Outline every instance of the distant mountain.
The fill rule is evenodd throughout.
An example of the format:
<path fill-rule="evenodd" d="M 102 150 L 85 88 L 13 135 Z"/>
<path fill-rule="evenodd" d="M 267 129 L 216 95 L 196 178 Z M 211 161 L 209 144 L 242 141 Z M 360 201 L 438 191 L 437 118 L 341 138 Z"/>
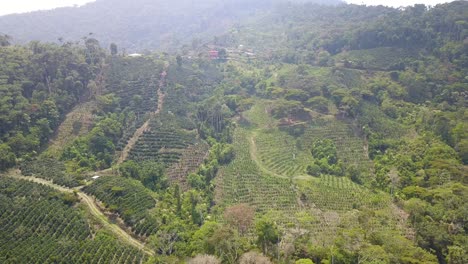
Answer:
<path fill-rule="evenodd" d="M 266 12 L 280 2 L 312 2 L 322 4 L 336 4 L 343 3 L 339 0 L 317 0 L 311 1 L 297 0 L 293 1 L 279 0 L 197 0 L 175 0 L 171 1 L 163 0 L 99 0 L 80 7 L 68 7 L 45 11 L 39 11 L 30 13 L 9 15 L 0 17 L 0 32 L 12 36 L 14 41 L 18 43 L 23 43 L 35 40 L 57 42 L 59 38 L 68 41 L 76 41 L 91 33 L 106 46 L 113 42 L 129 51 L 156 50 L 173 50 L 181 44 L 189 43 L 195 38 L 206 39 L 223 32 L 238 22 L 259 12 Z"/>

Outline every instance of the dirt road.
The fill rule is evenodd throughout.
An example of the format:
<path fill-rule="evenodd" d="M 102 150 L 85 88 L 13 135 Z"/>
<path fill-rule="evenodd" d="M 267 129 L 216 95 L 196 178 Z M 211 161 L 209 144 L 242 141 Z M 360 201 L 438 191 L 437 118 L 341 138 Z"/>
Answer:
<path fill-rule="evenodd" d="M 147 254 L 153 256 L 155 253 L 142 242 L 134 238 L 119 226 L 110 222 L 106 215 L 99 209 L 92 197 L 79 190 L 78 188 L 72 189 L 57 185 L 49 181 L 43 179 L 30 176 L 22 176 L 17 172 L 6 174 L 5 176 L 29 181 L 48 186 L 60 191 L 69 193 L 76 192 L 79 197 L 81 202 L 86 205 L 90 213 L 107 229 L 113 233 L 116 237 L 125 242 L 141 250 Z"/>

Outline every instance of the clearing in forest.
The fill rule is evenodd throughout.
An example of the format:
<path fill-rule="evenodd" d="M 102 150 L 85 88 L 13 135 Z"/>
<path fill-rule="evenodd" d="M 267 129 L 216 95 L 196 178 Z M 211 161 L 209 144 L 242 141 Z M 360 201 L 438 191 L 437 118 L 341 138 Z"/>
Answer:
<path fill-rule="evenodd" d="M 67 114 L 65 119 L 60 125 L 55 135 L 49 144 L 48 153 L 52 154 L 55 156 L 59 156 L 66 146 L 72 142 L 80 136 L 84 135 L 90 131 L 92 127 L 94 119 L 93 111 L 96 110 L 96 102 L 92 101 L 77 105 L 71 112 Z"/>

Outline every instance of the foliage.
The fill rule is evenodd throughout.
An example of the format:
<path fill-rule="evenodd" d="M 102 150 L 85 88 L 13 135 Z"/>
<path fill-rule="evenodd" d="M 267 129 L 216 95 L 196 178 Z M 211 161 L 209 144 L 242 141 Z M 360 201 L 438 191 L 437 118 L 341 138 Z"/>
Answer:
<path fill-rule="evenodd" d="M 57 160 L 53 158 L 41 157 L 30 161 L 26 161 L 21 164 L 21 171 L 23 175 L 28 176 L 33 176 L 44 179 L 49 180 L 56 184 L 69 187 L 75 187 L 79 185 L 79 178 L 66 172 L 66 168 L 63 162 Z"/>
<path fill-rule="evenodd" d="M 7 144 L 0 144 L 0 171 L 3 171 L 14 166 L 16 163 L 16 157 L 12 150 L 11 149 Z"/>
<path fill-rule="evenodd" d="M 112 162 L 115 149 L 115 145 L 122 134 L 122 128 L 124 119 L 124 115 L 110 114 L 99 121 L 93 129 L 86 135 L 80 137 L 73 142 L 73 144 L 67 147 L 62 154 L 61 159 L 72 161 L 84 170 L 88 169 L 104 169 L 109 167 Z"/>
<path fill-rule="evenodd" d="M 28 263 L 32 262 L 51 263 L 76 263 L 91 262 L 97 259 L 107 262 L 111 262 L 115 259 L 120 259 L 124 263 L 133 263 L 134 260 L 145 261 L 147 257 L 136 249 L 122 243 L 102 229 L 94 230 L 89 223 L 85 213 L 81 208 L 76 206 L 80 202 L 74 193 L 61 193 L 49 187 L 27 181 L 0 177 L 0 222 L 2 227 L 0 231 L 0 263 Z"/>
<path fill-rule="evenodd" d="M 135 179 L 140 181 L 145 187 L 154 191 L 165 190 L 168 186 L 167 179 L 164 173 L 164 168 L 162 164 L 154 162 L 144 162 L 138 165 L 136 162 L 130 160 L 125 162 L 119 166 L 119 170 L 122 176 Z"/>
<path fill-rule="evenodd" d="M 280 239 L 278 228 L 274 222 L 270 219 L 269 219 L 265 217 L 264 218 L 257 221 L 256 224 L 257 242 L 258 244 L 262 249 L 265 255 L 266 254 L 268 253 L 268 248 L 269 248 L 273 245 L 279 243 Z"/>
<path fill-rule="evenodd" d="M 188 261 L 189 264 L 219 264 L 221 263 L 215 256 L 205 255 L 200 255 Z"/>
<path fill-rule="evenodd" d="M 82 99 L 88 96 L 88 84 L 95 75 L 99 65 L 88 64 L 84 55 L 85 47 L 68 43 L 60 45 L 32 42 L 28 47 L 12 46 L 0 48 L 0 96 L 1 100 L 0 107 L 0 141 L 9 145 L 17 157 L 31 156 L 46 144 L 68 111 Z"/>
<path fill-rule="evenodd" d="M 307 167 L 307 173 L 313 176 L 318 176 L 321 174 L 327 174 L 341 176 L 344 174 L 344 166 L 338 159 L 336 147 L 333 141 L 329 139 L 323 140 L 318 140 L 313 143 L 311 152 L 315 162 Z"/>
<path fill-rule="evenodd" d="M 120 177 L 102 177 L 82 189 L 87 193 L 93 195 L 98 199 L 103 202 L 106 207 L 112 212 L 117 213 L 125 222 L 127 224 L 132 227 L 132 231 L 137 235 L 144 236 L 149 236 L 157 231 L 159 224 L 159 220 L 148 214 L 148 210 L 155 208 L 156 202 L 152 195 L 152 192 L 144 187 L 139 181 Z"/>
<path fill-rule="evenodd" d="M 237 205 L 226 208 L 224 215 L 225 220 L 232 226 L 236 228 L 237 228 L 238 232 L 242 234 L 249 230 L 250 226 L 253 224 L 254 210 L 246 204 L 240 204 L 238 205 Z"/>
<path fill-rule="evenodd" d="M 97 172 L 101 177 L 83 187 L 83 191 L 95 196 L 108 214 L 156 251 L 150 263 L 177 263 L 194 256 L 193 261 L 219 261 L 226 263 L 414 263 L 464 263 L 468 252 L 466 235 L 467 189 L 466 169 L 468 136 L 466 132 L 467 36 L 466 2 L 461 1 L 430 7 L 418 5 L 401 9 L 352 5 L 317 5 L 300 1 L 206 1 L 193 5 L 186 1 L 155 5 L 145 2 L 145 9 L 136 0 L 122 17 L 139 16 L 138 27 L 132 22 L 125 27 L 136 31 L 125 39 L 141 38 L 132 48 L 168 45 L 177 55 L 150 53 L 137 57 L 125 56 L 127 44 L 118 41 L 122 35 L 120 21 L 102 37 L 107 46 L 111 37 L 123 49 L 119 55 L 116 44 L 110 45 L 110 56 L 100 49 L 98 41 L 89 35 L 83 38 L 83 46 L 63 42 L 59 45 L 32 42 L 28 47 L 11 46 L 8 36 L 0 36 L 0 168 L 6 170 L 18 162 L 24 174 L 51 180 L 58 184 L 76 187 L 88 172 L 109 168 L 127 145 L 132 147 L 127 160 L 118 166 L 119 177 L 111 170 Z M 70 256 L 72 262 L 142 262 L 146 259 L 136 250 L 126 248 L 85 219 L 75 194 L 61 194 L 31 183 L 12 184 L 0 182 L 0 220 L 7 231 L 3 237 L 21 240 L 2 243 L 0 262 L 31 262 L 32 251 L 37 251 L 38 262 L 52 262 Z M 60 124 L 74 124 L 73 117 L 61 122 L 77 103 L 80 107 L 95 106 L 87 110 L 93 122 L 87 134 L 80 132 L 83 123 L 74 123 L 75 135 L 57 162 L 52 151 L 36 159 Z M 193 31 L 207 34 L 180 49 Z M 221 60 L 208 60 L 207 48 L 219 50 Z M 77 10 L 85 12 L 104 5 L 104 1 Z M 136 142 L 129 141 L 140 126 L 144 131 Z M 113 6 L 120 8 L 129 4 L 118 0 Z M 157 26 L 151 24 L 155 16 L 161 18 Z M 226 25 L 234 25 L 231 31 L 222 33 Z M 179 7 L 175 14 L 166 11 L 175 6 Z M 242 23 L 230 24 L 238 18 L 245 18 Z M 160 30 L 171 23 L 171 31 Z"/>
<path fill-rule="evenodd" d="M 314 262 L 312 260 L 308 259 L 300 259 L 295 262 L 297 264 L 314 264 Z"/>
<path fill-rule="evenodd" d="M 242 255 L 239 261 L 240 264 L 270 264 L 272 263 L 268 258 L 261 254 L 256 252 L 247 252 Z"/>

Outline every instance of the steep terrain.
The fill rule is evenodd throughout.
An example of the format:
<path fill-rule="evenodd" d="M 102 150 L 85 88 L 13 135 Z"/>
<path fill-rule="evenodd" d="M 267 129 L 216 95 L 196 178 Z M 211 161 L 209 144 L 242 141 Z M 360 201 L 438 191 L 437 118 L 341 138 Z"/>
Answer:
<path fill-rule="evenodd" d="M 43 44 L 35 41 L 28 46 L 10 46 L 5 36 L 1 36 L 0 61 L 0 170 L 19 169 L 22 175 L 7 173 L 0 178 L 0 241 L 0 262 L 27 263 L 36 258 L 38 262 L 97 263 L 350 263 L 432 263 L 455 264 L 468 262 L 466 213 L 468 209 L 467 152 L 468 2 L 459 1 L 430 8 L 420 5 L 403 9 L 349 5 L 319 5 L 297 1 L 272 5 L 264 1 L 202 1 L 193 8 L 191 1 L 158 2 L 139 0 L 122 16 L 129 19 L 138 14 L 145 23 L 130 23 L 128 42 L 140 48 L 170 46 L 177 37 L 219 33 L 215 38 L 178 49 L 174 43 L 175 54 L 159 53 L 127 56 L 111 48 L 110 55 L 91 34 L 86 37 L 83 44 Z M 109 4 L 102 0 L 79 9 L 60 9 L 51 13 L 51 19 L 58 14 L 98 11 L 95 24 L 109 15 L 98 8 Z M 117 29 L 126 34 L 116 19 L 109 36 Z M 115 10 L 128 6 L 127 2 L 115 1 Z M 242 22 L 230 27 L 239 18 Z"/>

